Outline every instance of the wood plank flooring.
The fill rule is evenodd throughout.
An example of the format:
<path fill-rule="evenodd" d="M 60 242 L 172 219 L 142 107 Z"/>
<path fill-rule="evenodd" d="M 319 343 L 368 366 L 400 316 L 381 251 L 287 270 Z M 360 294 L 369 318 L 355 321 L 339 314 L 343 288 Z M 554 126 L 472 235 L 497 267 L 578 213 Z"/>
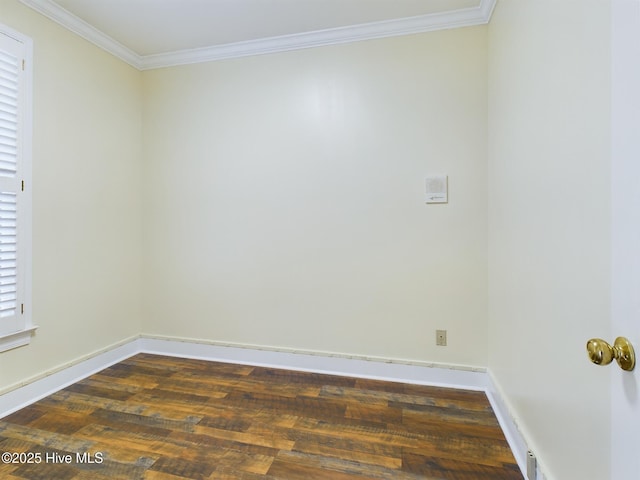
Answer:
<path fill-rule="evenodd" d="M 0 420 L 0 451 L 11 463 L 0 463 L 0 478 L 37 480 L 134 479 L 163 480 L 205 479 L 276 480 L 320 479 L 333 480 L 393 479 L 406 480 L 500 480 L 523 479 L 485 395 L 481 392 L 421 386 L 150 355 L 138 354 Z"/>

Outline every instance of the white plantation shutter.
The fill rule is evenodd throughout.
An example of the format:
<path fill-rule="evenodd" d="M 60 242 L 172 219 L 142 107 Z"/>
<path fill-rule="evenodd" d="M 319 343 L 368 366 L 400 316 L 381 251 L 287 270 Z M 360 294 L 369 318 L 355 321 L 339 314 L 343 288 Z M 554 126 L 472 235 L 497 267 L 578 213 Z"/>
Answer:
<path fill-rule="evenodd" d="M 15 317 L 17 312 L 18 291 L 17 266 L 17 192 L 15 183 L 18 160 L 18 120 L 19 72 L 21 60 L 11 51 L 3 45 L 0 55 L 0 176 L 5 180 L 0 191 L 0 320 Z"/>
<path fill-rule="evenodd" d="M 19 299 L 18 284 L 17 253 L 17 208 L 16 194 L 8 192 L 0 192 L 0 322 L 4 318 L 13 317 L 17 315 L 17 303 Z"/>
<path fill-rule="evenodd" d="M 21 60 L 13 52 L 2 49 L 0 50 L 0 175 L 10 177 L 14 177 L 17 169 L 18 155 L 18 99 L 20 83 L 19 71 Z M 6 36 L 5 38 L 3 43 L 7 43 Z"/>
<path fill-rule="evenodd" d="M 29 40 L 0 25 L 0 351 L 28 343 L 32 328 L 29 314 L 25 314 L 28 292 L 27 288 L 30 262 L 30 200 L 25 187 L 29 187 L 30 159 L 30 72 L 27 68 L 31 47 Z"/>

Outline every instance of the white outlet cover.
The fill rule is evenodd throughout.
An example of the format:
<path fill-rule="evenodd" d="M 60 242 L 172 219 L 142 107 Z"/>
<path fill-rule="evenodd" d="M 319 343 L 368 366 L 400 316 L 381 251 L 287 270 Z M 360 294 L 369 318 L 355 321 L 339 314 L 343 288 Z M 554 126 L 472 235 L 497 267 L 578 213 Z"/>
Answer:
<path fill-rule="evenodd" d="M 442 203 L 448 203 L 448 175 L 431 175 L 425 178 L 426 202 L 427 204 Z"/>

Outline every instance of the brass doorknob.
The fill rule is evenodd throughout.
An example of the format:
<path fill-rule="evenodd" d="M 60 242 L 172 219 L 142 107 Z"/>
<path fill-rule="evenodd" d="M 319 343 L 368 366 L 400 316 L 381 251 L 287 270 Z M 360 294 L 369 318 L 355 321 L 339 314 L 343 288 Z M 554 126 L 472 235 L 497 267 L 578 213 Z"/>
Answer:
<path fill-rule="evenodd" d="M 614 358 L 620 367 L 626 371 L 632 371 L 635 366 L 635 352 L 629 340 L 624 337 L 617 337 L 613 346 L 601 339 L 595 338 L 588 341 L 586 346 L 589 357 L 592 362 L 597 365 L 608 365 Z"/>

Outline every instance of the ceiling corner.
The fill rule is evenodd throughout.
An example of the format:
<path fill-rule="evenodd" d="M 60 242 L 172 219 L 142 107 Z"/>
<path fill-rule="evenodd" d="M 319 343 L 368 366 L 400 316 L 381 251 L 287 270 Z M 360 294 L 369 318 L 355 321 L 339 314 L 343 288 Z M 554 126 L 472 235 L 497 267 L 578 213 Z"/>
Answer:
<path fill-rule="evenodd" d="M 81 37 L 106 51 L 127 63 L 137 69 L 141 71 L 142 62 L 142 58 L 131 50 L 66 10 L 50 0 L 19 0 L 20 2 Z"/>
<path fill-rule="evenodd" d="M 485 18 L 485 23 L 489 23 L 493 14 L 497 1 L 498 0 L 481 0 L 479 7 L 478 7 L 482 13 L 483 18 Z"/>

